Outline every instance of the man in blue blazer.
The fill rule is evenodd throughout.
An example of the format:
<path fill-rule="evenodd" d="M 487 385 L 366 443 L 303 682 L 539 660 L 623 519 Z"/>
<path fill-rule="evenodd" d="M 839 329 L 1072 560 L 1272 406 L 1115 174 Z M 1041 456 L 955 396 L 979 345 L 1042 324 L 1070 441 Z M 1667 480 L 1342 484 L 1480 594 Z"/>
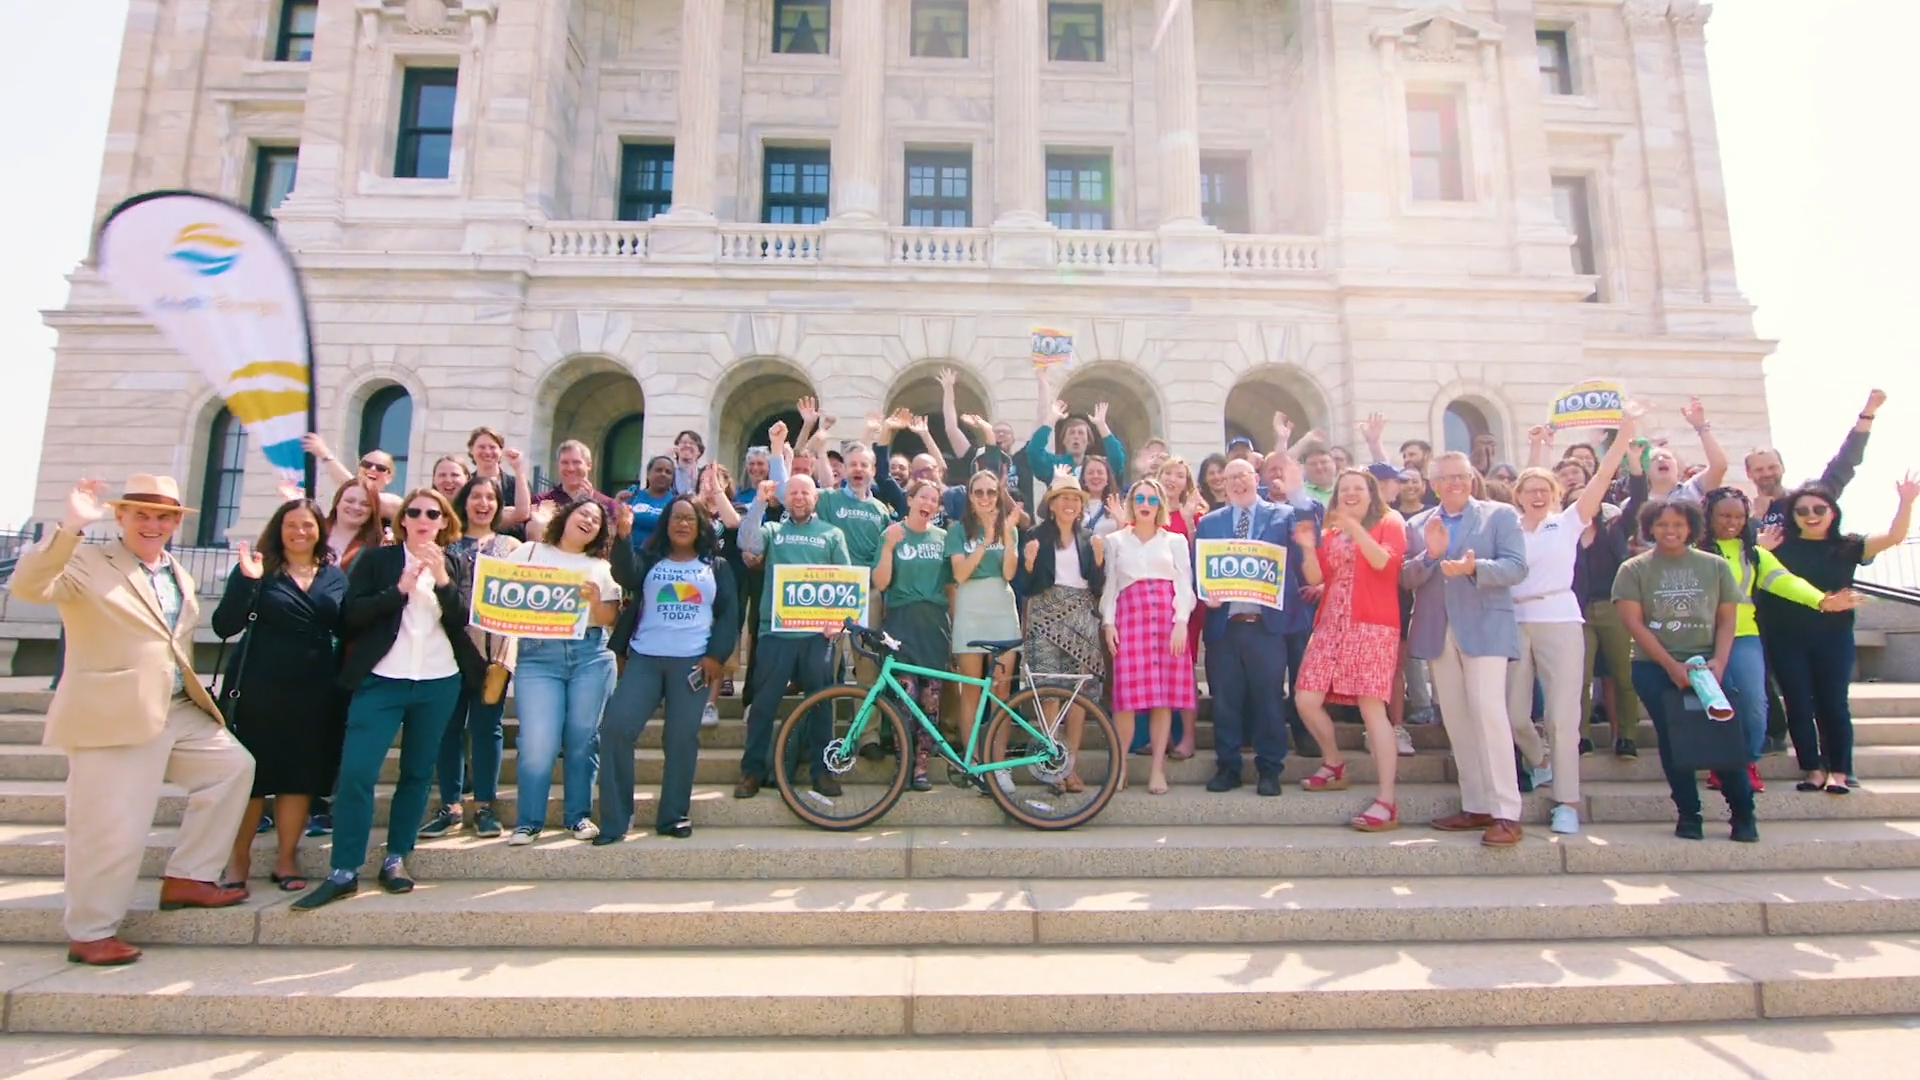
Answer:
<path fill-rule="evenodd" d="M 1280 771 L 1287 752 L 1286 729 L 1282 717 L 1288 654 L 1285 636 L 1306 606 L 1298 595 L 1298 553 L 1292 545 L 1295 509 L 1259 499 L 1256 469 L 1244 459 L 1229 462 L 1222 473 L 1228 504 L 1202 517 L 1195 528 L 1194 539 L 1249 539 L 1278 544 L 1287 552 L 1287 570 L 1282 593 L 1283 611 L 1253 604 L 1209 602 L 1203 630 L 1206 670 L 1212 701 L 1217 770 L 1206 789 L 1223 793 L 1242 785 L 1243 750 L 1250 737 L 1254 750 L 1259 796 L 1280 795 Z"/>
<path fill-rule="evenodd" d="M 1492 847 L 1509 847 L 1521 840 L 1521 804 L 1506 697 L 1506 664 L 1519 656 L 1519 633 L 1510 589 L 1526 577 L 1525 539 L 1514 507 L 1470 497 L 1476 473 L 1465 454 L 1446 453 L 1433 460 L 1432 484 L 1441 504 L 1414 516 L 1407 526 L 1408 544 L 1400 582 L 1414 594 L 1408 645 L 1412 655 L 1430 662 L 1432 682 L 1460 777 L 1463 811 L 1433 821 L 1434 828 L 1449 831 L 1483 830 L 1482 843 Z"/>

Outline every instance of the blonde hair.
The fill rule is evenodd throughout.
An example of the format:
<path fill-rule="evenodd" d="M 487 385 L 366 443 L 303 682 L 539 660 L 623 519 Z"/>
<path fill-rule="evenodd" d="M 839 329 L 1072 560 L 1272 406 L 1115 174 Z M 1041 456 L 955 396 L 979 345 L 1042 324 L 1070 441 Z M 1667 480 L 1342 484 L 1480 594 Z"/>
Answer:
<path fill-rule="evenodd" d="M 1156 508 L 1155 527 L 1164 529 L 1168 522 L 1169 507 L 1165 489 L 1156 478 L 1141 478 L 1133 483 L 1127 490 L 1126 500 L 1128 511 L 1127 525 L 1131 525 L 1135 519 L 1133 509 L 1135 492 L 1143 488 L 1147 488 L 1160 498 Z"/>
<path fill-rule="evenodd" d="M 1190 494 L 1197 486 L 1193 471 L 1187 460 L 1178 455 L 1171 455 L 1161 461 L 1154 477 L 1142 479 L 1157 479 L 1165 474 L 1168 469 L 1176 467 L 1182 470 L 1185 476 L 1186 489 L 1182 494 L 1182 499 Z M 1163 499 L 1170 497 L 1163 490 Z"/>
<path fill-rule="evenodd" d="M 1530 480 L 1540 480 L 1549 484 L 1550 506 L 1559 506 L 1566 500 L 1564 487 L 1555 473 L 1542 467 L 1528 467 L 1519 473 L 1512 486 L 1516 501 L 1520 492 Z"/>

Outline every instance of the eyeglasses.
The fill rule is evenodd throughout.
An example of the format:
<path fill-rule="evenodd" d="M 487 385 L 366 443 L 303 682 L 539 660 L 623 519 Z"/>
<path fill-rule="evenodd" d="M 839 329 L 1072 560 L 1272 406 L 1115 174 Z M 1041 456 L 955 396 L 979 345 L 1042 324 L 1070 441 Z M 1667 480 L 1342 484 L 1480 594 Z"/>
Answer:
<path fill-rule="evenodd" d="M 1160 496 L 1146 493 L 1141 493 L 1133 496 L 1134 505 L 1158 506 L 1161 502 Z"/>
<path fill-rule="evenodd" d="M 1830 508 L 1824 505 L 1816 504 L 1805 504 L 1793 508 L 1793 516 L 1797 518 L 1818 518 L 1827 516 L 1830 512 Z"/>
<path fill-rule="evenodd" d="M 997 489 L 974 489 L 970 491 L 970 495 L 974 497 L 992 497 L 998 494 Z"/>
<path fill-rule="evenodd" d="M 437 508 L 421 507 L 407 507 L 405 511 L 405 516 L 410 519 L 417 519 L 424 518 L 431 521 L 439 521 L 443 516 L 443 511 Z"/>
<path fill-rule="evenodd" d="M 366 460 L 359 463 L 359 467 L 364 470 L 372 472 L 389 473 L 393 472 L 393 466 L 375 461 Z"/>
<path fill-rule="evenodd" d="M 1467 484 L 1471 483 L 1471 477 L 1465 474 L 1441 474 L 1433 478 L 1434 484 L 1450 484 L 1454 483 Z"/>

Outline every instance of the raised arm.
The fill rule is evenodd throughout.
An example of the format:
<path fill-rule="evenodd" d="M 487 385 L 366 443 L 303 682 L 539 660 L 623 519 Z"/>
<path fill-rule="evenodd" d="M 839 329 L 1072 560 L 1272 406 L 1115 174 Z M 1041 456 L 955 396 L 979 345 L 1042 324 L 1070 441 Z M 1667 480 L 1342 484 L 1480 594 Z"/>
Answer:
<path fill-rule="evenodd" d="M 1707 469 L 1699 476 L 1699 487 L 1703 494 L 1720 486 L 1725 477 L 1729 463 L 1726 452 L 1714 434 L 1702 403 L 1697 397 L 1691 399 L 1681 413 L 1699 437 L 1706 457 Z"/>
<path fill-rule="evenodd" d="M 314 457 L 321 468 L 336 485 L 344 484 L 353 478 L 354 472 L 341 463 L 317 433 L 310 432 L 301 438 L 302 449 Z"/>
<path fill-rule="evenodd" d="M 1896 486 L 1899 502 L 1892 524 L 1886 533 L 1869 537 L 1865 544 L 1865 558 L 1870 559 L 1887 550 L 1904 542 L 1910 529 L 1913 508 L 1916 497 L 1920 495 L 1920 474 L 1909 471 Z"/>
<path fill-rule="evenodd" d="M 972 445 L 964 434 L 955 395 L 957 372 L 951 367 L 941 369 L 937 377 L 941 390 L 941 405 L 945 429 L 953 455 L 957 459 L 964 461 Z M 937 452 L 930 445 L 929 452 Z"/>
<path fill-rule="evenodd" d="M 1875 416 L 1887 397 L 1882 390 L 1874 389 L 1839 450 L 1822 473 L 1821 482 L 1839 496 L 1855 477 L 1856 470 L 1863 461 Z"/>
<path fill-rule="evenodd" d="M 794 447 L 806 447 L 816 432 L 819 416 L 816 399 L 810 396 L 799 399 L 796 403 L 796 410 L 802 417 L 802 427 L 794 441 Z"/>
<path fill-rule="evenodd" d="M 1375 412 L 1368 415 L 1366 419 L 1356 426 L 1367 448 L 1372 462 L 1389 462 L 1383 443 L 1386 421 L 1383 413 Z"/>
<path fill-rule="evenodd" d="M 85 566 L 74 564 L 72 557 L 82 541 L 85 528 L 108 517 L 108 505 L 102 501 L 108 489 L 106 482 L 82 479 L 70 494 L 61 524 L 53 535 L 31 546 L 20 554 L 8 586 L 13 595 L 33 603 L 56 604 L 70 601 L 85 594 L 89 580 Z"/>
<path fill-rule="evenodd" d="M 524 467 L 524 457 L 518 449 L 509 447 L 503 450 L 503 456 L 515 479 L 515 489 L 513 505 L 505 509 L 502 515 L 503 523 L 509 526 L 517 525 L 531 519 L 532 478 L 529 470 Z"/>
<path fill-rule="evenodd" d="M 1645 410 L 1637 402 L 1628 402 L 1624 410 L 1621 425 L 1599 464 L 1598 470 L 1583 490 L 1577 504 L 1582 525 L 1592 522 L 1599 512 L 1613 478 L 1617 472 L 1636 431 L 1638 420 Z"/>
<path fill-rule="evenodd" d="M 1549 466 L 1549 452 L 1553 447 L 1555 436 L 1554 429 L 1546 425 L 1536 425 L 1528 430 L 1529 446 L 1526 467 L 1533 468 L 1545 468 Z"/>

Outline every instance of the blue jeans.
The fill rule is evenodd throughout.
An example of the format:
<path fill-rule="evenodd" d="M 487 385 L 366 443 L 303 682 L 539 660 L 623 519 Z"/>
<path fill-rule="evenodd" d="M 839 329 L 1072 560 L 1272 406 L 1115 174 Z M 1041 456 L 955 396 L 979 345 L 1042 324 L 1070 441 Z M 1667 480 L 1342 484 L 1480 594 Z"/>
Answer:
<path fill-rule="evenodd" d="M 425 681 L 398 680 L 370 674 L 353 693 L 349 706 L 341 765 L 332 805 L 334 827 L 331 868 L 356 873 L 366 860 L 374 813 L 374 790 L 387 754 L 398 735 L 401 749 L 399 781 L 392 799 L 386 846 L 388 856 L 410 854 L 425 816 L 434 769 L 444 731 L 460 693 L 461 679 L 458 675 Z"/>
<path fill-rule="evenodd" d="M 1751 760 L 1758 761 L 1761 756 L 1767 731 L 1768 695 L 1766 689 L 1766 666 L 1765 651 L 1759 636 L 1743 636 L 1735 638 L 1723 681 L 1723 688 L 1735 710 L 1736 719 L 1748 739 Z"/>
<path fill-rule="evenodd" d="M 581 641 L 522 640 L 514 676 L 519 719 L 517 827 L 540 827 L 545 823 L 553 760 L 563 754 L 563 824 L 568 827 L 590 815 L 598 760 L 598 726 L 614 685 L 616 666 L 612 653 L 606 648 L 604 628 L 593 627 Z"/>
<path fill-rule="evenodd" d="M 491 706 L 481 702 L 478 693 L 468 693 L 463 689 L 442 741 L 437 772 L 443 806 L 456 806 L 461 802 L 466 781 L 467 739 L 471 738 L 472 766 L 471 778 L 476 801 L 485 804 L 495 802 L 503 755 L 503 726 L 504 700 Z"/>

